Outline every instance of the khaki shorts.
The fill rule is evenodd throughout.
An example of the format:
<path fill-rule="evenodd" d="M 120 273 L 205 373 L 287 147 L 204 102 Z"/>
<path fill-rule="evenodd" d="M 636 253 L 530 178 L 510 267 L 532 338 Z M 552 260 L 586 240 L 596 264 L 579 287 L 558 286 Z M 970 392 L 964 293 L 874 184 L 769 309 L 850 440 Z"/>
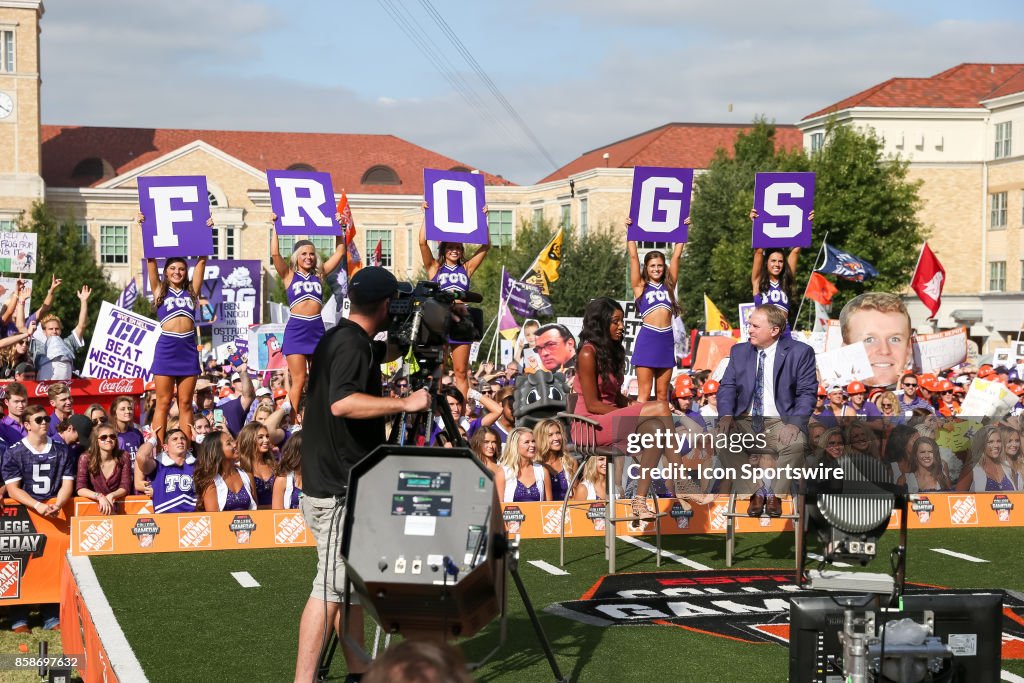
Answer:
<path fill-rule="evenodd" d="M 310 597 L 333 603 L 342 603 L 345 577 L 345 565 L 341 555 L 341 534 L 344 524 L 344 507 L 334 515 L 339 503 L 335 498 L 316 498 L 304 494 L 300 496 L 299 506 L 307 527 L 316 540 L 317 552 L 317 571 Z M 351 604 L 358 604 L 357 596 L 353 593 L 351 597 Z M 334 516 L 333 530 L 330 524 Z M 330 536 L 330 548 L 328 548 L 328 536 Z"/>

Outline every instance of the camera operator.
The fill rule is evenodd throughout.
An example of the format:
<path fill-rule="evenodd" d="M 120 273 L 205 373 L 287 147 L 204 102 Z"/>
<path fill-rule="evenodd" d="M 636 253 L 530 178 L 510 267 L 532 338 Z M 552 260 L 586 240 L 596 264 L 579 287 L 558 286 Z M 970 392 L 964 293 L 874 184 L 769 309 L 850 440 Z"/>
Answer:
<path fill-rule="evenodd" d="M 389 327 L 389 303 L 397 290 L 397 281 L 391 273 L 381 267 L 366 267 L 357 272 L 350 282 L 351 311 L 349 319 L 339 319 L 337 326 L 325 333 L 312 355 L 303 428 L 306 435 L 302 449 L 303 493 L 299 504 L 307 526 L 316 540 L 318 558 L 316 578 L 300 622 L 295 682 L 308 683 L 315 679 L 319 656 L 328 635 L 327 624 L 334 624 L 341 638 L 340 609 L 345 578 L 340 539 L 350 468 L 385 440 L 385 417 L 394 413 L 424 411 L 430 406 L 431 395 L 423 389 L 403 398 L 382 396 L 380 363 L 388 361 L 386 346 L 372 338 Z M 350 611 L 349 636 L 363 645 L 363 614 L 358 606 Z M 358 680 L 358 674 L 366 669 L 363 663 L 348 647 L 344 647 L 350 680 Z"/>

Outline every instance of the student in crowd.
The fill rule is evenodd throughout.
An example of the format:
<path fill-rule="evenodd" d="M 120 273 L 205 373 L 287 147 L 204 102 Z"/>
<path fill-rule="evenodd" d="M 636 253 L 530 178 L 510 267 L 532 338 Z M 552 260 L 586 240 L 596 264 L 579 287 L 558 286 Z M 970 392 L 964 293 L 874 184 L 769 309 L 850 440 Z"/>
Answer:
<path fill-rule="evenodd" d="M 195 458 L 189 449 L 189 441 L 183 430 L 171 428 L 164 439 L 162 452 L 156 453 L 157 445 L 156 436 L 152 437 L 140 447 L 136 456 L 136 471 L 149 479 L 155 513 L 186 512 L 194 512 L 196 505 L 196 495 L 194 485 Z"/>
<path fill-rule="evenodd" d="M 199 448 L 193 477 L 196 496 L 196 511 L 229 511 L 256 510 L 256 505 L 252 482 L 248 474 L 239 465 L 239 455 L 234 438 L 230 433 L 222 431 L 204 440 Z"/>
<path fill-rule="evenodd" d="M 216 408 L 222 411 L 226 428 L 233 435 L 237 437 L 245 424 L 245 419 L 251 405 L 255 398 L 255 388 L 249 375 L 247 363 L 242 363 L 232 376 L 230 382 L 226 386 L 227 390 L 221 397 L 216 400 Z"/>
<path fill-rule="evenodd" d="M 536 446 L 532 430 L 524 427 L 516 427 L 510 434 L 499 462 L 500 468 L 495 477 L 495 484 L 502 502 L 551 501 L 551 481 L 548 472 L 536 459 Z"/>
<path fill-rule="evenodd" d="M 1012 425 L 1020 425 L 1019 421 L 1008 420 L 1007 423 L 1000 425 L 1000 432 L 1003 444 L 1003 455 L 1005 460 L 1010 466 L 1017 478 L 1024 482 L 1024 458 L 1021 457 L 1022 451 L 1022 444 L 1021 433 L 1017 427 Z"/>
<path fill-rule="evenodd" d="M 535 425 L 533 431 L 538 461 L 546 468 L 551 484 L 551 499 L 557 501 L 565 499 L 569 493 L 568 485 L 575 475 L 578 465 L 576 459 L 569 453 L 567 440 L 562 421 L 555 419 L 543 419 Z"/>
<path fill-rule="evenodd" d="M 867 388 L 862 382 L 854 381 L 847 385 L 846 391 L 848 398 L 848 406 L 849 410 L 844 411 L 843 416 L 848 414 L 863 417 L 880 417 L 881 413 L 875 404 L 867 400 Z"/>
<path fill-rule="evenodd" d="M 189 283 L 187 261 L 181 257 L 168 258 L 164 264 L 162 278 L 158 270 L 156 258 L 147 259 L 148 279 L 152 287 L 157 316 L 161 328 L 154 352 L 153 372 L 156 389 L 156 402 L 151 424 L 154 433 L 161 442 L 168 435 L 164 433 L 176 388 L 179 422 L 187 440 L 192 438 L 192 398 L 201 366 L 196 342 L 197 308 L 204 276 L 207 257 L 203 255 L 198 258 Z M 139 213 L 138 220 L 140 230 L 144 217 Z M 208 223 L 212 227 L 212 217 Z"/>
<path fill-rule="evenodd" d="M 21 332 L 0 339 L 0 380 L 9 380 L 15 378 L 15 369 L 24 363 L 32 364 L 29 354 L 29 343 L 38 325 L 34 319 L 27 326 L 25 332 Z"/>
<path fill-rule="evenodd" d="M 998 425 L 992 424 L 984 427 L 975 434 L 972 440 L 972 452 L 971 465 L 964 467 L 956 487 L 957 491 L 994 492 L 1020 491 L 1022 487 L 1021 478 L 1013 469 L 1004 454 L 1005 445 Z"/>
<path fill-rule="evenodd" d="M 100 514 L 108 515 L 114 513 L 116 501 L 125 497 L 133 488 L 133 473 L 132 464 L 126 454 L 119 448 L 115 429 L 107 424 L 101 424 L 94 429 L 86 453 L 78 460 L 76 487 L 78 496 L 96 501 Z"/>
<path fill-rule="evenodd" d="M 27 433 L 24 424 L 23 417 L 28 404 L 28 395 L 25 386 L 18 382 L 11 382 L 5 386 L 4 400 L 7 415 L 0 419 L 0 438 L 10 445 L 20 441 Z"/>
<path fill-rule="evenodd" d="M 209 418 L 201 415 L 194 418 L 193 427 L 194 437 L 193 442 L 200 445 L 205 439 L 207 435 L 211 432 L 212 428 Z"/>
<path fill-rule="evenodd" d="M 877 459 L 880 457 L 879 446 L 878 440 L 873 431 L 861 420 L 849 422 L 843 427 L 845 440 L 851 454 L 856 454 L 865 455 Z"/>
<path fill-rule="evenodd" d="M 63 421 L 71 417 L 73 410 L 73 403 L 70 389 L 67 384 L 59 383 L 51 384 L 47 389 L 47 394 L 49 402 L 52 408 L 52 412 L 50 418 L 49 435 L 52 439 L 57 433 L 57 426 Z"/>
<path fill-rule="evenodd" d="M 76 351 L 86 346 L 83 337 L 88 319 L 88 299 L 92 291 L 88 285 L 83 285 L 77 294 L 80 301 L 79 314 L 76 326 L 66 338 L 61 337 L 63 330 L 61 321 L 56 315 L 50 314 L 42 318 L 32 338 L 29 350 L 35 364 L 37 381 L 68 380 L 72 378 Z M 27 331 L 22 320 L 19 307 L 17 321 L 21 332 Z"/>
<path fill-rule="evenodd" d="M 89 405 L 85 412 L 85 416 L 96 426 L 103 424 L 107 424 L 109 421 L 109 417 L 105 408 L 101 404 L 95 403 Z"/>
<path fill-rule="evenodd" d="M 649 401 L 653 392 L 655 400 L 664 402 L 669 400 L 669 386 L 672 370 L 676 366 L 672 320 L 678 313 L 675 297 L 675 288 L 678 280 L 679 266 L 683 243 L 676 243 L 668 260 L 663 252 L 655 250 L 647 252 L 641 265 L 636 241 L 628 240 L 629 277 L 638 313 L 642 320 L 642 325 L 635 342 L 631 362 L 636 372 L 639 403 Z M 627 219 L 627 227 L 632 221 Z"/>
<path fill-rule="evenodd" d="M 494 474 L 496 475 L 499 469 L 498 460 L 498 454 L 502 447 L 501 439 L 497 431 L 492 427 L 485 426 L 478 429 L 472 436 L 470 440 L 470 448 L 481 462 Z"/>
<path fill-rule="evenodd" d="M 918 395 L 919 385 L 919 378 L 912 372 L 907 372 L 902 375 L 900 382 L 901 391 L 899 393 L 899 412 L 908 417 L 911 412 L 918 408 L 924 408 L 933 413 L 934 409 L 929 401 L 923 399 Z"/>
<path fill-rule="evenodd" d="M 939 446 L 933 439 L 926 437 L 920 437 L 914 442 L 909 465 L 911 470 L 901 475 L 897 483 L 906 487 L 908 493 L 941 492 L 953 491 L 953 486 L 943 466 L 943 462 L 939 453 Z"/>
<path fill-rule="evenodd" d="M 273 453 L 269 432 L 265 426 L 257 422 L 252 422 L 244 426 L 238 435 L 237 448 L 242 470 L 252 475 L 256 504 L 261 509 L 269 508 L 272 504 L 276 465 Z"/>
<path fill-rule="evenodd" d="M 334 253 L 321 265 L 319 255 L 313 243 L 307 239 L 299 240 L 293 245 L 291 257 L 287 262 L 281 255 L 279 241 L 275 233 L 271 241 L 271 256 L 274 267 L 285 288 L 290 315 L 285 330 L 282 352 L 285 356 L 291 381 L 291 387 L 288 394 L 291 405 L 296 408 L 305 388 L 309 359 L 325 331 L 324 322 L 321 316 L 323 297 L 322 278 L 325 272 L 333 272 L 346 256 L 344 239 L 337 239 Z M 278 217 L 272 213 L 271 222 L 276 223 Z M 342 217 L 338 213 L 335 218 L 341 223 Z"/>
<path fill-rule="evenodd" d="M 680 375 L 676 380 L 673 391 L 673 397 L 675 404 L 672 410 L 689 418 L 699 425 L 702 430 L 706 430 L 707 426 L 706 422 L 698 409 L 694 409 L 694 401 L 692 381 L 687 375 Z M 685 379 L 687 382 L 680 382 Z"/>
<path fill-rule="evenodd" d="M 584 465 L 583 473 L 573 492 L 573 499 L 577 501 L 608 500 L 607 477 L 607 456 L 590 456 Z"/>
<path fill-rule="evenodd" d="M 136 459 L 137 453 L 144 441 L 143 433 L 134 422 L 135 399 L 130 396 L 118 396 L 112 401 L 110 411 L 112 419 L 111 423 L 116 433 L 120 450 L 125 453 L 133 467 Z M 130 489 L 129 494 L 134 493 L 134 489 Z"/>
<path fill-rule="evenodd" d="M 298 509 L 302 486 L 301 459 L 302 435 L 300 431 L 288 439 L 281 451 L 281 458 L 276 466 L 273 490 L 272 509 Z"/>
<path fill-rule="evenodd" d="M 440 290 L 451 292 L 458 296 L 470 290 L 471 280 L 476 270 L 484 261 L 490 248 L 490 244 L 479 245 L 471 258 L 465 259 L 465 247 L 463 243 L 443 241 L 439 243 L 436 256 L 430 249 L 426 236 L 425 218 L 419 234 L 419 246 L 424 268 L 429 279 L 438 284 Z M 470 392 L 468 383 L 470 342 L 451 342 L 451 355 L 454 368 L 455 384 L 464 397 Z M 428 206 L 424 201 L 423 210 L 427 210 Z M 486 218 L 487 207 L 483 207 Z"/>
<path fill-rule="evenodd" d="M 506 386 L 499 389 L 495 395 L 495 401 L 502 407 L 502 412 L 500 416 L 492 425 L 497 432 L 501 440 L 502 444 L 506 444 L 508 436 L 515 427 L 514 402 L 515 404 L 514 392 L 514 388 L 510 386 Z"/>

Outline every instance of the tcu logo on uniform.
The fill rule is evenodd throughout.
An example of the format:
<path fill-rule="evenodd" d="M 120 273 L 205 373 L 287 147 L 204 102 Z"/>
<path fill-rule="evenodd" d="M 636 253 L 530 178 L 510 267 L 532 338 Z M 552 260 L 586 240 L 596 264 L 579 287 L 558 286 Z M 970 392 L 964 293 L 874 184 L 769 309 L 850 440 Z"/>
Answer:
<path fill-rule="evenodd" d="M 192 476 L 187 474 L 172 474 L 165 477 L 165 493 L 172 493 L 176 491 L 190 491 L 193 487 L 193 483 Z"/>
<path fill-rule="evenodd" d="M 191 298 L 181 297 L 171 297 L 164 299 L 164 306 L 169 311 L 173 311 L 176 309 L 187 309 L 193 307 L 194 304 Z"/>
<path fill-rule="evenodd" d="M 469 281 L 467 276 L 463 273 L 449 273 L 441 272 L 438 276 L 438 284 L 442 290 L 452 287 L 457 287 L 465 291 L 469 289 Z"/>
<path fill-rule="evenodd" d="M 661 290 L 663 291 L 651 291 L 646 293 L 645 298 L 646 303 L 649 305 L 653 304 L 657 302 L 671 303 L 669 295 L 667 291 Z"/>
<path fill-rule="evenodd" d="M 769 288 L 769 290 L 762 295 L 764 302 L 779 305 L 777 304 L 788 303 L 788 300 L 784 292 L 781 288 Z"/>
<path fill-rule="evenodd" d="M 291 288 L 294 294 L 298 296 L 304 293 L 313 294 L 322 295 L 322 288 L 320 283 L 315 281 L 298 281 L 292 283 Z"/>

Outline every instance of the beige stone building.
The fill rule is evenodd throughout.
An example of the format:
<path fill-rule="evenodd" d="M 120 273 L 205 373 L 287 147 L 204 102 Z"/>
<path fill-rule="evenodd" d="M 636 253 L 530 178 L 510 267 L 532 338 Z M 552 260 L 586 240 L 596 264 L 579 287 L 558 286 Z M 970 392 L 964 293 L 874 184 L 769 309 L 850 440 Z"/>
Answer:
<path fill-rule="evenodd" d="M 928 78 L 893 78 L 807 116 L 799 124 L 806 148 L 813 150 L 823 144 L 826 125 L 831 116 L 846 124 L 871 128 L 884 140 L 886 152 L 909 160 L 911 178 L 922 180 L 920 218 L 932 234 L 928 242 L 948 273 L 937 324 L 940 329 L 967 324 L 973 338 L 981 344 L 997 345 L 1018 333 L 1024 316 L 1024 257 L 1021 234 L 1024 229 L 1024 147 L 1019 138 L 1024 128 L 1024 64 L 961 64 Z M 916 325 L 923 326 L 928 313 L 915 295 L 906 298 Z"/>

